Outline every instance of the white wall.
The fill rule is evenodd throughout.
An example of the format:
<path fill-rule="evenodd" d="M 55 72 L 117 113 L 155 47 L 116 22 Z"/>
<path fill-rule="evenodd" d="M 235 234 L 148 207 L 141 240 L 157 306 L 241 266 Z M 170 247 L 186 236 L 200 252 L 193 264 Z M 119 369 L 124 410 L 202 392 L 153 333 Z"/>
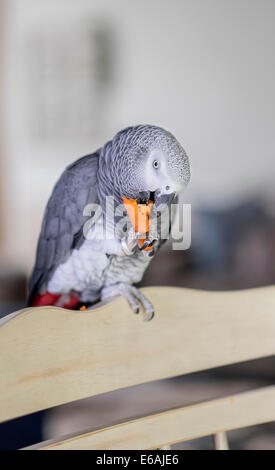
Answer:
<path fill-rule="evenodd" d="M 100 0 L 7 0 L 6 4 L 8 12 L 8 21 L 6 31 L 5 109 L 6 151 L 6 254 L 10 264 L 30 268 L 43 209 L 52 187 L 64 166 L 78 157 L 93 150 L 121 128 L 135 123 L 154 123 L 165 127 L 175 134 L 191 157 L 193 173 L 192 183 L 184 199 L 195 205 L 224 206 L 235 202 L 251 193 L 273 190 L 275 163 L 274 104 L 275 62 L 274 55 L 275 33 L 275 0 Z M 92 28 L 105 23 L 113 38 L 113 81 L 96 105 L 103 109 L 96 130 L 73 137 L 69 133 L 52 139 L 34 139 L 29 130 L 30 100 L 29 42 L 41 29 L 51 36 L 59 32 L 59 37 L 71 31 L 72 35 L 90 24 Z M 85 91 L 79 89 L 79 98 Z"/>

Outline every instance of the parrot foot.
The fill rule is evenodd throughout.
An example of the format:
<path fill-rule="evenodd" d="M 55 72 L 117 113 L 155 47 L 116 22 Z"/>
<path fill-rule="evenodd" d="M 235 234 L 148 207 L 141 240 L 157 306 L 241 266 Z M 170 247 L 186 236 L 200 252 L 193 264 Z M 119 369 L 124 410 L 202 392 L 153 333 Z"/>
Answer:
<path fill-rule="evenodd" d="M 101 294 L 101 300 L 104 300 L 120 295 L 124 296 L 127 300 L 134 313 L 138 314 L 140 310 L 140 305 L 142 306 L 144 313 L 144 321 L 150 321 L 154 316 L 154 308 L 151 302 L 135 287 L 131 285 L 124 283 L 118 283 L 103 288 Z"/>

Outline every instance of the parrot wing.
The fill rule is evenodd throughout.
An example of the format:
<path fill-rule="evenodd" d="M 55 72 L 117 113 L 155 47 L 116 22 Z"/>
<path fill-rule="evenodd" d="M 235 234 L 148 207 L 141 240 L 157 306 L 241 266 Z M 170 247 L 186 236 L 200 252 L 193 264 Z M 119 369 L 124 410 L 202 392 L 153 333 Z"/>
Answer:
<path fill-rule="evenodd" d="M 84 241 L 83 230 L 83 225 L 87 219 L 83 214 L 83 210 L 86 205 L 90 203 L 98 203 L 97 186 L 97 177 L 99 153 L 95 152 L 94 154 L 88 155 L 81 158 L 69 166 L 65 170 L 56 184 L 47 205 L 44 216 L 37 248 L 35 265 L 31 277 L 29 285 L 29 296 L 27 304 L 31 305 L 34 297 L 41 287 L 47 280 L 57 265 L 65 261 L 73 248 L 79 248 Z"/>

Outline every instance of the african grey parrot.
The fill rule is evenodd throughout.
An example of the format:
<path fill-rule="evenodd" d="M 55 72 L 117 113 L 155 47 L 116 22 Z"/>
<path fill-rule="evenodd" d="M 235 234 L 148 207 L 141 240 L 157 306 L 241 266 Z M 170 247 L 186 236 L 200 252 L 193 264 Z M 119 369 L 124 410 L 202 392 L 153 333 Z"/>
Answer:
<path fill-rule="evenodd" d="M 133 285 L 141 280 L 144 272 L 153 256 L 145 256 L 145 251 L 140 249 L 137 234 L 117 230 L 115 237 L 108 236 L 109 230 L 106 214 L 106 196 L 112 196 L 115 208 L 122 203 L 123 198 L 134 200 L 152 200 L 156 209 L 164 203 L 171 204 L 172 200 L 190 181 L 190 168 L 188 158 L 184 150 L 172 134 L 161 128 L 150 125 L 139 125 L 125 129 L 116 134 L 114 138 L 94 153 L 83 157 L 67 167 L 56 184 L 47 205 L 38 242 L 35 265 L 30 279 L 28 305 L 55 305 L 67 308 L 74 308 L 81 303 L 92 303 L 122 294 L 128 301 L 133 310 L 138 313 L 141 304 L 148 320 L 153 317 L 154 309 L 150 301 Z M 87 227 L 89 208 L 97 204 L 103 209 L 90 220 L 94 221 Z M 163 241 L 157 237 L 154 241 L 154 253 Z M 101 238 L 96 235 L 100 231 L 104 234 Z"/>

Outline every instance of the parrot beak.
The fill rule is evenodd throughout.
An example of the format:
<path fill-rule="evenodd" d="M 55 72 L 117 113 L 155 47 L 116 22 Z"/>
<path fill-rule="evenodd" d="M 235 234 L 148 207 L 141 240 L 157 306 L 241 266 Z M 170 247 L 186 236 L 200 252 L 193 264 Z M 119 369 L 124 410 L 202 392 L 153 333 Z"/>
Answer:
<path fill-rule="evenodd" d="M 176 192 L 169 192 L 171 193 L 165 192 L 160 191 L 162 190 L 157 190 L 155 193 L 155 207 L 158 208 L 161 204 L 167 205 L 171 204 L 176 195 Z"/>

